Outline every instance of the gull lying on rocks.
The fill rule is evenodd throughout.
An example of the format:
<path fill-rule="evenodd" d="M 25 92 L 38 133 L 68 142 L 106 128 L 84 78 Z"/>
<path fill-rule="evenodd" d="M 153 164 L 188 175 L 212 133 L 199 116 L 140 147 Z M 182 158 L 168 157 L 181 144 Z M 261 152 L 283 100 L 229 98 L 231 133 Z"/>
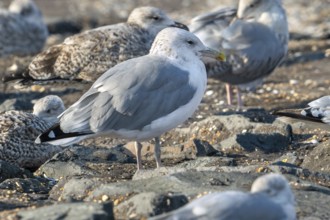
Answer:
<path fill-rule="evenodd" d="M 187 28 L 187 27 L 169 18 L 162 10 L 152 7 L 140 7 L 133 10 L 129 16 L 127 22 L 105 26 L 94 29 L 66 38 L 64 42 L 58 45 L 53 46 L 36 56 L 30 64 L 27 71 L 23 73 L 15 73 L 4 78 L 5 81 L 21 78 L 26 78 L 21 83 L 29 84 L 37 81 L 45 83 L 55 80 L 81 80 L 93 82 L 102 74 L 110 68 L 123 61 L 148 54 L 153 41 L 158 32 L 167 27 L 180 27 Z"/>
<path fill-rule="evenodd" d="M 202 220 L 255 220 L 259 219 L 266 220 L 295 220 L 296 218 L 294 196 L 290 188 L 288 181 L 281 175 L 272 173 L 260 177 L 255 180 L 252 186 L 250 193 L 246 193 L 237 191 L 229 191 L 209 194 L 197 199 L 182 207 L 172 212 L 150 218 L 150 220 Z"/>
<path fill-rule="evenodd" d="M 227 51 L 227 62 L 223 63 L 211 62 L 206 62 L 208 76 L 220 79 L 222 81 L 226 82 L 227 98 L 228 104 L 232 105 L 231 85 L 238 85 L 241 87 L 254 87 L 262 82 L 262 78 L 270 74 L 281 62 L 287 53 L 289 36 L 287 20 L 285 10 L 283 9 L 281 0 L 240 0 L 237 10 L 233 8 L 226 8 L 213 12 L 204 14 L 197 17 L 191 21 L 190 30 L 198 36 L 204 44 L 212 48 L 216 48 Z M 239 88 L 237 88 L 238 105 L 242 106 L 241 96 L 239 92 Z"/>
<path fill-rule="evenodd" d="M 136 141 L 137 168 L 141 170 L 141 146 L 140 142 L 155 138 L 155 155 L 157 167 L 161 167 L 159 135 L 181 124 L 191 116 L 199 104 L 205 91 L 207 82 L 205 66 L 200 57 L 205 56 L 217 59 L 223 59 L 222 55 L 205 47 L 197 37 L 191 33 L 182 29 L 174 28 L 166 28 L 157 35 L 148 55 L 143 56 L 125 61 L 115 66 L 104 73 L 80 99 L 59 116 L 60 120 L 58 124 L 39 136 L 36 142 L 47 142 L 66 146 L 87 138 L 103 135 L 123 138 Z"/>
<path fill-rule="evenodd" d="M 63 149 L 61 146 L 55 146 L 48 144 L 35 144 L 34 141 L 37 136 L 42 132 L 50 128 L 55 123 L 58 121 L 57 116 L 61 114 L 65 109 L 62 100 L 58 96 L 50 95 L 39 100 L 34 104 L 33 113 L 30 113 L 18 111 L 8 111 L 1 115 L 0 116 L 0 129 L 1 133 L 0 138 L 0 159 L 4 160 L 22 167 L 32 169 L 37 168 L 47 160 Z"/>
<path fill-rule="evenodd" d="M 36 5 L 32 0 L 13 0 L 10 5 L 8 10 L 4 9 L 0 9 L 0 57 L 5 57 L 11 55 L 17 55 L 24 56 L 39 53 L 43 48 L 45 43 L 48 36 L 48 32 L 47 27 L 43 21 L 42 15 L 40 11 Z"/>
<path fill-rule="evenodd" d="M 308 103 L 308 107 L 302 110 L 301 110 L 300 114 L 295 113 L 295 110 L 290 109 L 286 110 L 279 110 L 273 113 L 276 115 L 289 117 L 294 118 L 305 121 L 310 121 L 324 123 L 330 125 L 330 96 L 325 96 Z"/>

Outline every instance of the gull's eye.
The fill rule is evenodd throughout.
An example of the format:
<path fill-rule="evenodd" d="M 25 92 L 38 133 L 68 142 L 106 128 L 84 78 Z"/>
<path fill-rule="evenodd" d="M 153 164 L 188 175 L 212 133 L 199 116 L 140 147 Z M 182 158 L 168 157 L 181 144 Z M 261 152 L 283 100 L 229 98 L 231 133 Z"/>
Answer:
<path fill-rule="evenodd" d="M 51 109 L 49 109 L 45 112 L 49 114 L 50 112 L 51 114 Z"/>
<path fill-rule="evenodd" d="M 160 17 L 156 16 L 153 16 L 150 18 L 156 21 L 160 20 Z"/>
<path fill-rule="evenodd" d="M 194 45 L 195 43 L 191 40 L 189 40 L 186 42 L 190 45 Z"/>

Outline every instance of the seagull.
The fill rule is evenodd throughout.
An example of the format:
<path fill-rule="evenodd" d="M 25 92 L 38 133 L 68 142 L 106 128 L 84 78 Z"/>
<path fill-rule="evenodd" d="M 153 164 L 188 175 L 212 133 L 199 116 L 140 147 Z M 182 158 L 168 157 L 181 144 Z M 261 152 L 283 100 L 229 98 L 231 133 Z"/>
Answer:
<path fill-rule="evenodd" d="M 8 10 L 4 9 L 0 9 L 0 57 L 6 57 L 10 55 L 16 55 L 23 56 L 36 54 L 42 50 L 48 36 L 48 31 L 47 27 L 44 22 L 42 15 L 36 4 L 31 0 L 13 0 L 10 5 Z"/>
<path fill-rule="evenodd" d="M 160 9 L 148 6 L 134 9 L 129 16 L 127 22 L 105 26 L 94 29 L 66 38 L 63 43 L 51 47 L 34 58 L 28 67 L 27 71 L 6 76 L 3 80 L 6 81 L 23 78 L 24 80 L 19 83 L 24 84 L 46 84 L 55 80 L 61 81 L 64 80 L 81 80 L 89 82 L 93 82 L 108 69 L 121 62 L 132 58 L 142 56 L 147 54 L 155 37 L 159 31 L 167 27 L 174 27 L 187 28 L 186 26 L 171 19 Z"/>
<path fill-rule="evenodd" d="M 296 218 L 294 196 L 290 188 L 288 181 L 280 174 L 270 173 L 256 179 L 253 184 L 250 193 L 248 193 L 237 191 L 231 191 L 212 193 L 199 198 L 172 212 L 149 218 L 151 220 L 203 220 L 254 220 L 258 219 L 267 220 L 295 220 Z"/>
<path fill-rule="evenodd" d="M 17 165 L 24 168 L 33 169 L 37 168 L 54 155 L 64 149 L 60 146 L 56 146 L 48 144 L 35 144 L 34 141 L 37 136 L 42 132 L 50 128 L 54 123 L 58 122 L 57 116 L 61 114 L 65 109 L 64 105 L 60 97 L 53 95 L 49 95 L 39 100 L 34 104 L 33 113 L 29 113 L 20 111 L 8 111 L 0 115 L 0 129 L 1 133 L 0 138 L 0 159 Z"/>
<path fill-rule="evenodd" d="M 296 113 L 296 110 L 289 110 L 291 109 L 285 110 L 279 110 L 274 112 L 274 114 L 280 116 L 284 116 L 292 118 L 296 118 L 296 119 L 304 121 L 308 121 L 327 124 L 328 125 L 330 125 L 330 96 L 324 96 L 322 97 L 317 99 L 309 103 L 308 102 L 308 107 L 297 111 L 302 111 L 300 113 Z"/>
<path fill-rule="evenodd" d="M 232 96 L 231 85 L 236 85 L 242 88 L 253 88 L 262 83 L 262 79 L 270 74 L 281 62 L 287 53 L 289 36 L 287 18 L 281 0 L 239 0 L 238 9 L 232 8 L 223 8 L 214 12 L 204 14 L 192 19 L 189 29 L 198 36 L 205 45 L 212 48 L 217 48 L 225 51 L 227 56 L 227 62 L 221 63 L 212 61 L 206 63 L 208 76 L 216 78 L 222 81 L 226 82 L 227 100 L 228 104 L 232 106 Z M 239 106 L 243 105 L 239 88 L 237 88 L 237 101 Z"/>
<path fill-rule="evenodd" d="M 208 57 L 223 60 L 222 54 L 205 47 L 197 37 L 188 31 L 177 28 L 166 28 L 159 33 L 147 55 L 125 61 L 111 68 L 98 78 L 89 90 L 75 103 L 59 116 L 60 122 L 42 134 L 36 139 L 36 143 L 42 143 L 47 142 L 53 144 L 67 146 L 87 138 L 103 135 L 122 138 L 136 141 L 137 169 L 141 170 L 141 150 L 142 146 L 140 142 L 155 138 L 155 155 L 157 167 L 161 167 L 159 136 L 182 123 L 190 117 L 197 108 L 205 92 L 207 80 L 205 66 L 200 57 Z"/>

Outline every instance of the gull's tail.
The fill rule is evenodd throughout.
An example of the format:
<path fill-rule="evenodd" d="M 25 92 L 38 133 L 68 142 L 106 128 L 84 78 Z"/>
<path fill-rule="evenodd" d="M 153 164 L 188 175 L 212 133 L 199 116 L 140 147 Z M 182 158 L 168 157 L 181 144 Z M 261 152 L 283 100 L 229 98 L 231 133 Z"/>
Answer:
<path fill-rule="evenodd" d="M 304 121 L 308 121 L 320 123 L 324 123 L 321 118 L 314 117 L 310 115 L 303 115 L 298 113 L 290 112 L 286 111 L 288 110 L 279 110 L 272 112 L 273 115 L 289 117 L 290 118 L 298 119 Z"/>
<path fill-rule="evenodd" d="M 49 143 L 55 145 L 67 146 L 78 142 L 88 137 L 93 136 L 93 134 L 91 133 L 82 133 L 76 132 L 66 133 L 61 129 L 60 124 L 56 124 L 43 133 L 36 138 L 35 143 L 39 144 L 44 142 Z"/>

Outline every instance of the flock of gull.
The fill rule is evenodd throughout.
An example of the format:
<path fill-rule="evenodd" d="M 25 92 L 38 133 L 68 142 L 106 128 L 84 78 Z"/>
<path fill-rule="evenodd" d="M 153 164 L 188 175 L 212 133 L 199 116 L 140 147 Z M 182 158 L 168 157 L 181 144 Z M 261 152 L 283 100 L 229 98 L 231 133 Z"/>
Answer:
<path fill-rule="evenodd" d="M 237 86 L 237 104 L 243 105 L 239 90 L 254 88 L 279 65 L 287 54 L 289 37 L 287 19 L 281 0 L 240 0 L 237 8 L 225 8 L 204 14 L 192 19 L 189 27 L 171 19 L 160 9 L 152 7 L 140 7 L 133 10 L 126 22 L 92 29 L 66 38 L 64 42 L 42 51 L 48 35 L 40 10 L 32 0 L 14 0 L 8 10 L 0 9 L 0 57 L 15 55 L 23 56 L 34 54 L 35 56 L 25 71 L 4 76 L 4 81 L 19 80 L 14 83 L 37 84 L 60 80 L 77 81 L 86 81 L 92 83 L 90 89 L 76 102 L 66 109 L 61 99 L 56 96 L 46 96 L 35 103 L 33 113 L 10 111 L 0 115 L 0 159 L 13 163 L 25 168 L 36 168 L 64 148 L 87 138 L 106 135 L 136 141 L 137 169 L 142 169 L 141 158 L 142 141 L 155 139 L 155 156 L 157 167 L 161 167 L 160 135 L 180 125 L 192 115 L 200 103 L 206 89 L 207 77 L 213 77 L 226 83 L 228 104 L 232 104 L 232 85 Z M 234 192 L 214 193 L 196 200 L 181 209 L 153 219 L 184 219 L 188 216 L 200 219 L 295 219 L 294 200 L 287 180 L 279 174 L 270 174 L 257 179 L 252 187 L 251 193 Z M 311 102 L 300 116 L 283 112 L 278 114 L 310 120 L 318 120 L 330 124 L 330 95 Z M 241 212 L 234 212 L 229 208 L 235 205 Z M 251 212 L 256 206 L 260 212 Z"/>

